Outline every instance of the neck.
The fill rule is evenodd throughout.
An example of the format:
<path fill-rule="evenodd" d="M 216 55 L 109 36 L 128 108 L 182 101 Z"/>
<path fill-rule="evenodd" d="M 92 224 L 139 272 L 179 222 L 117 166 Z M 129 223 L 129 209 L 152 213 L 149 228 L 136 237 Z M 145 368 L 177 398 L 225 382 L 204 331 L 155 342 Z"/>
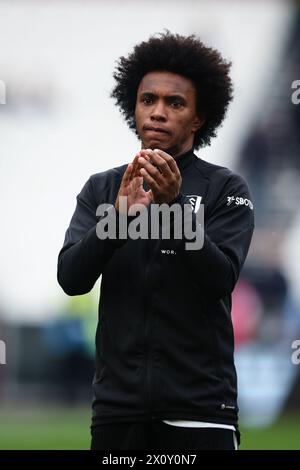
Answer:
<path fill-rule="evenodd" d="M 191 143 L 187 143 L 179 149 L 173 150 L 172 154 L 171 152 L 170 152 L 174 159 L 176 159 L 182 155 L 190 151 L 193 151 L 193 144 Z"/>
<path fill-rule="evenodd" d="M 192 146 L 188 147 L 186 149 L 182 150 L 181 151 L 177 153 L 172 155 L 175 160 L 177 160 L 181 158 L 183 156 L 188 153 L 193 152 L 194 147 Z"/>

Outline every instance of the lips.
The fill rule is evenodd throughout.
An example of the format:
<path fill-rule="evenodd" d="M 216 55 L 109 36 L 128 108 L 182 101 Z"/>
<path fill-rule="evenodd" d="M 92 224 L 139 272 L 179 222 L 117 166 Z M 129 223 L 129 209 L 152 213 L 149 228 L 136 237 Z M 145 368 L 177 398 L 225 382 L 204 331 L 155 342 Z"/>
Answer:
<path fill-rule="evenodd" d="M 163 128 L 156 127 L 148 126 L 150 127 L 146 126 L 148 127 L 144 127 L 144 130 L 150 132 L 154 132 L 160 134 L 158 133 L 169 134 L 171 133 L 167 130 Z"/>

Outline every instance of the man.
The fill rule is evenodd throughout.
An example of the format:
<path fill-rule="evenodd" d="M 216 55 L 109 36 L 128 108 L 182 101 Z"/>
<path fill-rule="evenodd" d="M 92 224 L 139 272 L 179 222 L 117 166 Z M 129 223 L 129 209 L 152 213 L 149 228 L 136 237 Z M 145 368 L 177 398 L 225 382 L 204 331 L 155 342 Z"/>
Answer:
<path fill-rule="evenodd" d="M 141 140 L 141 148 L 131 163 L 91 176 L 77 197 L 77 205 L 58 258 L 58 281 L 67 295 L 80 295 L 90 291 L 101 274 L 101 305 L 96 336 L 96 370 L 93 383 L 92 449 L 134 449 L 165 450 L 236 449 L 239 441 L 236 374 L 233 355 L 234 347 L 231 317 L 231 295 L 248 251 L 254 227 L 253 208 L 247 185 L 243 178 L 226 168 L 206 162 L 195 155 L 193 150 L 209 144 L 223 120 L 232 97 L 232 84 L 229 75 L 230 63 L 225 62 L 217 51 L 207 47 L 193 35 L 186 37 L 167 32 L 137 45 L 129 56 L 120 58 L 114 77 L 117 82 L 112 94 L 130 126 Z M 150 226 L 153 216 L 150 210 L 153 205 L 174 207 L 189 207 L 195 236 L 202 235 L 201 249 L 187 249 L 187 237 L 176 238 L 174 234 L 176 217 L 170 219 L 171 236 L 167 239 L 160 234 L 159 238 L 130 237 L 130 226 L 139 216 L 136 205 L 144 206 Z M 113 236 L 102 237 L 103 223 L 111 220 L 117 223 Z M 197 218 L 200 200 L 204 204 L 205 230 Z M 111 204 L 105 213 L 96 211 L 103 204 Z M 126 237 L 117 234 L 126 221 Z M 120 143 L 115 150 L 126 156 L 126 151 Z M 160 229 L 167 224 L 159 221 Z"/>

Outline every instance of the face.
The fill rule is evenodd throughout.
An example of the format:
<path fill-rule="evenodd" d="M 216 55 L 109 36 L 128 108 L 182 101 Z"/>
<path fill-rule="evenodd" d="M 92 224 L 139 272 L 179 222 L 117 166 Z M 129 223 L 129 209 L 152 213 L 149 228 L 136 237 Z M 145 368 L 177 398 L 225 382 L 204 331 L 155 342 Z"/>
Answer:
<path fill-rule="evenodd" d="M 196 90 L 192 82 L 188 79 L 180 75 L 169 72 L 156 71 L 148 73 L 144 76 L 138 88 L 135 112 L 135 117 L 138 134 L 142 142 L 142 148 L 157 148 L 165 151 L 169 153 L 174 157 L 188 151 L 193 145 L 195 133 L 201 126 L 205 120 L 199 117 L 196 112 Z"/>

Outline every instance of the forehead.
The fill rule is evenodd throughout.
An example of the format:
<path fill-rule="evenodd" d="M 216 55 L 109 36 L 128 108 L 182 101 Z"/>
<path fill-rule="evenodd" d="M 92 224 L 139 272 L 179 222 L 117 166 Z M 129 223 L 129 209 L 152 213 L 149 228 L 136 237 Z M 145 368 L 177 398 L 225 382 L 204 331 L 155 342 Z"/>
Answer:
<path fill-rule="evenodd" d="M 146 74 L 141 81 L 138 89 L 138 93 L 151 92 L 160 95 L 174 95 L 178 94 L 183 95 L 189 97 L 189 96 L 194 97 L 196 93 L 196 91 L 192 81 L 180 75 L 174 73 L 161 71 L 154 71 Z"/>

